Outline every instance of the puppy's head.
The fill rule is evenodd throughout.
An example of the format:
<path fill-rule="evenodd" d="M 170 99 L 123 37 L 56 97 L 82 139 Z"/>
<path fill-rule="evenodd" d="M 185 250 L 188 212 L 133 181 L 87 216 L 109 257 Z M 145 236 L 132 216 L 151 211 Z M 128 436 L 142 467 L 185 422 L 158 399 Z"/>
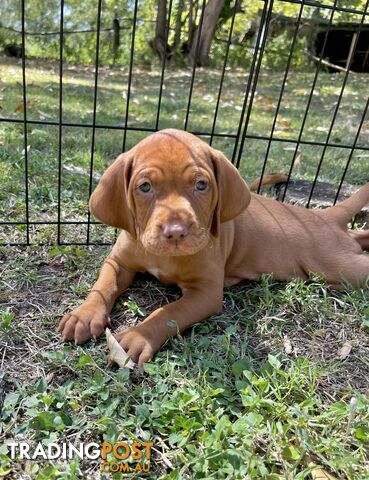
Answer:
<path fill-rule="evenodd" d="M 250 200 L 249 189 L 234 166 L 219 152 L 189 133 L 172 129 L 168 129 L 155 133 L 139 143 L 128 152 L 119 156 L 103 175 L 90 200 L 90 211 L 105 224 L 127 230 L 132 236 L 139 239 L 147 251 L 155 255 L 185 256 L 195 254 L 207 245 L 212 234 L 216 238 L 219 234 L 220 224 L 236 217 L 246 208 Z"/>

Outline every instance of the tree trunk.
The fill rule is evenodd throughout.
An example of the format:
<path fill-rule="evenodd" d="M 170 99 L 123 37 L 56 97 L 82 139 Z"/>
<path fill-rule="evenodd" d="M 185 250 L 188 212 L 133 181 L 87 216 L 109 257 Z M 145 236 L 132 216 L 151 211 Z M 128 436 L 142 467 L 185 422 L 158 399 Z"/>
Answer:
<path fill-rule="evenodd" d="M 155 38 L 149 41 L 149 44 L 156 57 L 157 55 L 162 62 L 167 52 L 166 31 L 167 3 L 167 0 L 157 0 L 157 6 L 156 31 Z"/>
<path fill-rule="evenodd" d="M 198 0 L 194 1 L 195 0 L 190 0 L 190 5 L 188 19 L 188 37 L 187 41 L 184 46 L 185 47 L 184 51 L 185 55 L 188 55 L 192 44 L 196 29 L 196 24 L 195 20 L 197 15 L 198 7 Z"/>
<path fill-rule="evenodd" d="M 209 55 L 211 44 L 213 40 L 218 19 L 224 5 L 225 0 L 209 0 L 205 8 L 201 30 L 201 35 L 199 41 L 198 38 L 200 30 L 200 25 L 196 31 L 191 46 L 189 56 L 192 63 L 196 62 L 197 66 L 204 66 L 208 64 L 209 60 Z"/>
<path fill-rule="evenodd" d="M 116 17 L 113 21 L 113 65 L 115 65 L 118 58 L 119 53 L 120 39 L 120 26 L 119 22 L 117 18 Z"/>
<path fill-rule="evenodd" d="M 175 32 L 174 37 L 173 50 L 176 50 L 180 44 L 181 40 L 181 33 L 183 24 L 182 23 L 182 15 L 184 8 L 184 0 L 179 0 L 177 8 L 177 11 L 175 19 Z"/>

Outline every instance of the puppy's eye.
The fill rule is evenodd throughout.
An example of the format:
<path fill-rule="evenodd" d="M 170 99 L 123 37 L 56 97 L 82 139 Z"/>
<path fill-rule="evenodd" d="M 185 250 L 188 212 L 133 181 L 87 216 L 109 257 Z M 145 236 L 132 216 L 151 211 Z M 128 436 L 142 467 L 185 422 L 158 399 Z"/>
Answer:
<path fill-rule="evenodd" d="M 138 186 L 138 188 L 144 193 L 148 193 L 151 189 L 151 184 L 149 182 L 145 182 Z"/>
<path fill-rule="evenodd" d="M 202 191 L 206 190 L 207 186 L 207 182 L 203 180 L 199 180 L 201 181 L 196 182 L 195 188 L 197 189 L 195 190 Z"/>

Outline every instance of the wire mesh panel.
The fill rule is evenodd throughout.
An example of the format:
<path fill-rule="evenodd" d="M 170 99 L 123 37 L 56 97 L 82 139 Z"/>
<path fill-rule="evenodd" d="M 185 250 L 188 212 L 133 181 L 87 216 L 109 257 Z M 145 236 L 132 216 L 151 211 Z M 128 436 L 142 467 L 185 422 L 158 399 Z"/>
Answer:
<path fill-rule="evenodd" d="M 369 85 L 364 72 L 369 71 L 368 24 L 368 2 L 361 2 L 364 8 L 350 8 L 350 2 L 287 0 L 234 0 L 226 23 L 221 27 L 222 38 L 212 48 L 210 66 L 199 66 L 201 32 L 206 14 L 207 0 L 198 0 L 195 21 L 197 26 L 191 62 L 183 65 L 174 64 L 169 46 L 175 39 L 180 1 L 168 0 L 166 7 L 164 49 L 159 60 L 147 62 L 142 53 L 142 39 L 153 34 L 156 20 L 143 20 L 144 1 L 129 2 L 124 14 L 124 21 L 115 17 L 113 28 L 107 24 L 108 10 L 102 0 L 94 2 L 93 25 L 80 29 L 72 28 L 70 19 L 76 7 L 64 0 L 54 5 L 53 20 L 58 19 L 54 31 L 31 31 L 26 20 L 31 14 L 27 0 L 21 0 L 18 18 L 8 25 L 0 23 L 0 31 L 10 31 L 15 44 L 5 46 L 6 53 L 17 53 L 10 57 L 1 57 L 1 95 L 8 98 L 0 113 L 0 173 L 2 177 L 0 195 L 0 243 L 20 245 L 56 243 L 62 245 L 108 244 L 112 242 L 116 233 L 95 221 L 88 211 L 88 199 L 102 173 L 115 157 L 152 132 L 169 127 L 188 130 L 223 151 L 239 169 L 248 182 L 272 172 L 285 172 L 288 178 L 282 189 L 281 201 L 285 199 L 294 178 L 307 180 L 309 187 L 304 204 L 310 207 L 320 181 L 329 182 L 336 186 L 331 201 L 335 203 L 345 182 L 360 184 L 368 180 L 369 164 L 369 145 L 366 139 Z M 94 63 L 73 61 L 74 49 L 85 41 Z M 36 38 L 49 39 L 49 51 L 42 42 L 44 50 L 51 52 L 48 58 L 32 56 Z M 257 13 L 251 26 L 241 19 L 253 8 Z M 114 45 L 114 62 L 106 62 L 109 42 Z M 335 45 L 340 40 L 339 56 L 334 56 Z M 69 39 L 79 37 L 72 48 Z M 240 41 L 240 28 L 246 31 Z"/>

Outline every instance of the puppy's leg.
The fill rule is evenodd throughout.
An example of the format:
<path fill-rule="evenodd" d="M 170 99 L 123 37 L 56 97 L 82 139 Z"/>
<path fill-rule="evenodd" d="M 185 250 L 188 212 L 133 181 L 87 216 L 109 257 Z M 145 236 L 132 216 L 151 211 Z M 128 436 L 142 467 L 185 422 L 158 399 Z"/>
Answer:
<path fill-rule="evenodd" d="M 351 230 L 348 232 L 351 237 L 358 242 L 363 251 L 369 251 L 369 230 Z"/>
<path fill-rule="evenodd" d="M 109 324 L 109 315 L 116 299 L 131 283 L 136 273 L 127 270 L 110 256 L 104 263 L 97 281 L 83 304 L 70 313 L 64 315 L 58 326 L 58 331 L 62 333 L 64 340 L 75 340 L 76 343 L 83 343 L 92 337 L 96 339 L 104 330 L 105 326 Z"/>
<path fill-rule="evenodd" d="M 194 324 L 220 312 L 222 307 L 223 289 L 223 285 L 215 284 L 208 284 L 201 288 L 191 288 L 182 290 L 183 294 L 182 298 L 155 311 L 139 325 L 119 333 L 116 337 L 123 348 L 130 356 L 136 362 L 141 365 L 151 359 L 168 338 L 182 332 Z"/>

